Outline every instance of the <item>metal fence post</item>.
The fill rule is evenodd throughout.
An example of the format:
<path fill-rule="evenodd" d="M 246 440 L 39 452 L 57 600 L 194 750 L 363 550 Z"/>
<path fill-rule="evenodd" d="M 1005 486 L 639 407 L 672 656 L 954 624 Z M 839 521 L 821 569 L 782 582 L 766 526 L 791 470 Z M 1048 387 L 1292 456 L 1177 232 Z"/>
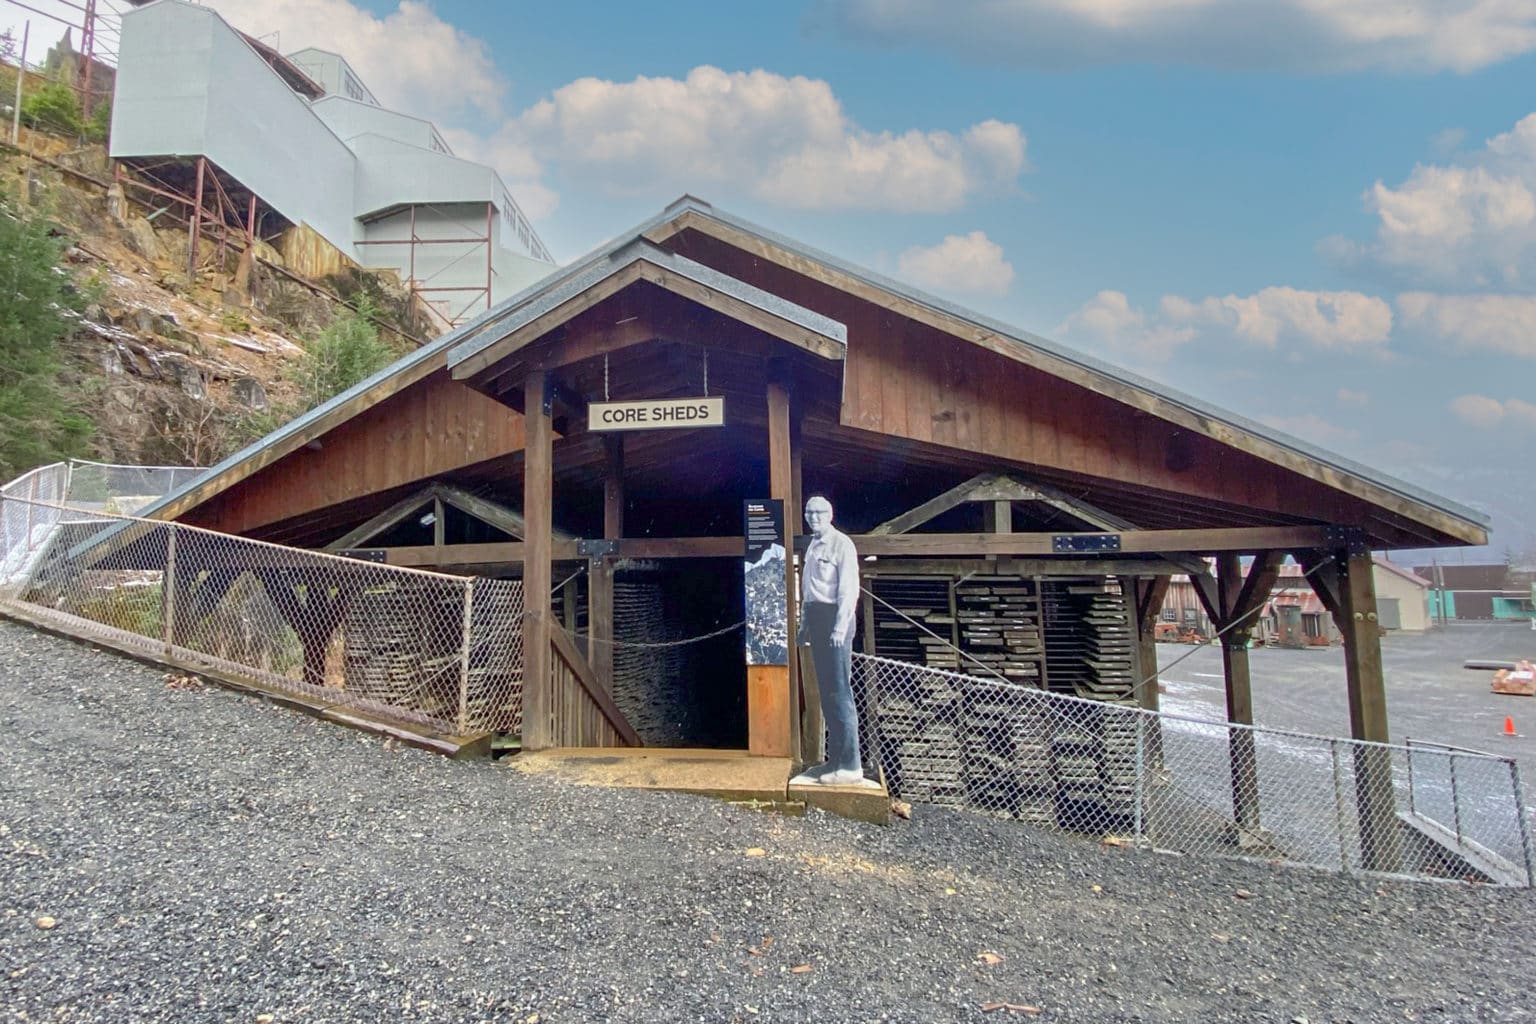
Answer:
<path fill-rule="evenodd" d="M 1512 758 L 1507 761 L 1509 767 L 1516 814 L 1529 887 L 1536 887 L 1536 855 L 1533 850 L 1529 819 L 1526 812 L 1523 788 L 1518 763 Z"/>
<path fill-rule="evenodd" d="M 1404 744 L 1406 751 L 1409 805 L 1410 815 L 1416 815 L 1416 801 L 1413 744 L 1411 738 L 1405 738 Z"/>
<path fill-rule="evenodd" d="M 1144 805 L 1146 789 L 1145 776 L 1146 761 L 1145 752 L 1145 729 L 1147 721 L 1147 713 L 1137 711 L 1136 716 L 1135 791 L 1135 836 L 1136 848 L 1141 848 L 1144 838 Z"/>
<path fill-rule="evenodd" d="M 1456 754 L 1448 751 L 1450 783 L 1453 807 L 1453 817 L 1454 829 L 1458 845 L 1463 842 L 1459 796 L 1459 791 L 1456 767 Z"/>
<path fill-rule="evenodd" d="M 1335 814 L 1341 864 L 1341 870 L 1347 873 L 1350 869 L 1348 854 L 1345 821 L 1343 787 L 1338 740 L 1330 739 L 1329 743 L 1330 747 L 1334 788 Z"/>
<path fill-rule="evenodd" d="M 162 636 L 165 653 L 170 656 L 174 643 L 174 622 L 176 614 L 175 592 L 176 588 L 176 525 L 170 524 L 167 528 L 167 538 L 166 561 L 162 577 Z"/>
<path fill-rule="evenodd" d="M 465 584 L 462 623 L 462 634 L 460 658 L 457 728 L 460 736 L 466 735 L 468 730 L 468 691 L 470 658 L 471 650 L 474 582 L 472 578 Z"/>

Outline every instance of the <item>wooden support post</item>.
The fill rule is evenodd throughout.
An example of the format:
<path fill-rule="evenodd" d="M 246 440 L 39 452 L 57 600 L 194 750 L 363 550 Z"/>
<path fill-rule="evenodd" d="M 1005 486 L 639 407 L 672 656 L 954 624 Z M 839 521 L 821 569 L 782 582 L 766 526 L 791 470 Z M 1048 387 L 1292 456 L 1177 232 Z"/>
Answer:
<path fill-rule="evenodd" d="M 525 444 L 523 513 L 527 527 L 524 555 L 524 677 L 522 746 L 526 751 L 552 747 L 556 734 L 551 676 L 551 617 L 553 498 L 551 406 L 547 372 L 530 372 L 525 382 L 524 410 Z"/>
<path fill-rule="evenodd" d="M 1138 635 L 1138 703 L 1141 708 L 1154 713 L 1160 711 L 1160 682 L 1158 676 L 1158 656 L 1156 640 L 1156 628 L 1163 602 L 1169 588 L 1170 576 L 1136 579 L 1134 588 Z M 1150 720 L 1145 733 L 1147 762 L 1155 768 L 1163 765 L 1163 740 L 1160 720 Z"/>
<path fill-rule="evenodd" d="M 798 679 L 796 633 L 797 598 L 792 557 L 786 557 L 786 617 L 791 646 L 787 669 L 774 666 L 748 666 L 749 753 L 763 756 L 800 757 L 799 710 L 796 698 Z M 792 552 L 794 531 L 791 518 L 799 512 L 789 507 L 793 499 L 790 394 L 780 367 L 767 384 L 769 495 L 785 503 L 784 542 L 786 552 Z"/>
<path fill-rule="evenodd" d="M 1390 743 L 1371 552 L 1359 542 L 1337 556 L 1339 612 L 1336 622 L 1343 637 L 1352 738 L 1378 744 Z M 1360 827 L 1362 865 L 1369 870 L 1396 871 L 1402 867 L 1401 839 L 1397 817 L 1390 750 L 1385 747 L 1356 747 L 1354 763 L 1355 785 Z"/>
<path fill-rule="evenodd" d="M 610 694 L 613 689 L 613 672 L 614 652 L 612 642 L 615 635 L 614 608 L 614 559 L 603 557 L 591 561 L 588 620 L 588 659 L 596 681 Z M 604 479 L 604 539 L 616 540 L 623 536 L 624 493 L 623 480 L 623 437 L 610 435 L 604 438 L 606 461 Z"/>
<path fill-rule="evenodd" d="M 446 545 L 445 506 L 440 497 L 433 497 L 433 547 L 441 551 Z"/>
<path fill-rule="evenodd" d="M 985 533 L 998 534 L 1009 534 L 1013 533 L 1012 510 L 1012 502 L 1007 500 L 995 500 L 982 503 L 984 524 L 983 529 Z"/>
<path fill-rule="evenodd" d="M 1217 580 L 1221 614 L 1218 628 L 1224 629 L 1221 638 L 1228 722 L 1250 727 L 1253 723 L 1250 668 L 1247 647 L 1251 634 L 1250 619 L 1241 613 L 1238 600 L 1244 583 L 1239 554 L 1227 552 L 1219 555 Z M 1254 733 L 1249 728 L 1230 728 L 1228 736 L 1234 819 L 1238 828 L 1239 846 L 1256 837 L 1260 826 L 1260 814 Z"/>

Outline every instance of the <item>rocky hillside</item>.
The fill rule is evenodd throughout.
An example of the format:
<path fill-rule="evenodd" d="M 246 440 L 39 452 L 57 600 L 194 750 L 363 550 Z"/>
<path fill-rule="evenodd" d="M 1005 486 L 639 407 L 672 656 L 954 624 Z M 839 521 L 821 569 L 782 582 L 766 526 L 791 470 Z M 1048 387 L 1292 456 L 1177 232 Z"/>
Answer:
<path fill-rule="evenodd" d="M 90 457 L 103 461 L 139 464 L 208 465 L 271 429 L 299 408 L 292 371 L 303 356 L 305 343 L 336 318 L 364 309 L 384 342 L 400 355 L 434 332 L 413 310 L 396 275 L 355 270 L 311 283 L 286 270 L 277 251 L 259 242 L 249 257 L 203 240 L 196 279 L 187 279 L 188 231 L 174 210 L 157 211 L 132 205 L 110 189 L 111 173 L 105 152 L 99 145 L 82 149 L 40 133 L 24 133 L 21 150 L 0 149 L 0 188 L 32 216 L 44 217 L 69 244 L 66 267 L 86 301 L 76 326 L 62 344 L 62 384 L 94 423 Z"/>

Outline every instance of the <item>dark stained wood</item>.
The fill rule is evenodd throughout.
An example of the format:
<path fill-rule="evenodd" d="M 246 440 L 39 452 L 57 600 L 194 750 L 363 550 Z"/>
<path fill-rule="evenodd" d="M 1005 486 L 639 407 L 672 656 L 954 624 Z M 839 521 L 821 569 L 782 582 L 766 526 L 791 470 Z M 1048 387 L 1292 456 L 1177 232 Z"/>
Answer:
<path fill-rule="evenodd" d="M 1351 733 L 1354 738 L 1381 744 L 1390 743 L 1371 552 L 1358 546 L 1335 556 L 1340 578 L 1340 628 L 1343 635 Z M 1391 755 L 1386 747 L 1355 747 L 1354 770 L 1361 837 L 1362 864 L 1370 870 L 1395 871 L 1402 867 L 1402 850 L 1395 805 Z"/>
<path fill-rule="evenodd" d="M 523 510 L 527 525 L 524 566 L 524 705 L 522 742 L 524 749 L 535 750 L 555 745 L 556 711 L 554 707 L 550 666 L 551 641 L 552 535 L 552 428 L 547 402 L 547 376 L 543 371 L 529 374 L 525 387 L 527 443 L 526 448 Z"/>
<path fill-rule="evenodd" d="M 1121 545 L 1120 553 L 1149 553 L 1243 551 L 1273 547 L 1297 546 L 1320 541 L 1326 534 L 1321 527 L 1256 527 L 1247 528 L 1188 530 L 1141 530 L 1119 534 Z M 861 554 L 888 556 L 1044 555 L 1053 553 L 1053 537 L 1072 534 L 1018 533 L 1014 534 L 908 534 L 889 536 L 860 535 L 854 538 Z"/>
<path fill-rule="evenodd" d="M 250 535 L 265 525 L 418 481 L 424 485 L 439 475 L 522 450 L 522 418 L 508 407 L 456 383 L 443 370 L 358 411 L 355 417 L 336 422 L 327 415 L 328 430 L 305 431 L 302 435 L 319 446 L 277 445 L 239 472 L 231 472 L 182 499 L 161 515 L 223 532 Z"/>
<path fill-rule="evenodd" d="M 794 522 L 799 512 L 794 507 L 790 392 L 785 378 L 787 371 L 782 364 L 775 367 L 767 384 L 768 430 L 767 441 L 770 497 L 784 501 L 784 542 L 786 553 L 794 550 Z M 771 684 L 774 676 L 761 674 L 755 687 L 749 688 L 749 695 L 767 701 L 762 708 L 748 713 L 752 729 L 767 729 L 769 734 L 761 738 L 749 737 L 749 749 L 756 751 L 785 748 L 786 752 L 796 752 L 800 701 L 797 658 L 791 656 L 785 681 L 787 694 L 783 699 L 783 722 L 776 713 L 782 701 L 770 698 L 765 689 Z M 797 635 L 797 601 L 793 560 L 785 558 L 787 634 L 792 638 Z"/>
<path fill-rule="evenodd" d="M 930 398 L 961 390 L 957 402 L 972 405 L 983 426 L 976 438 L 987 453 L 1090 474 L 1140 478 L 1142 484 L 1281 511 L 1303 500 L 1325 520 L 1362 523 L 1372 505 L 1398 513 L 1465 543 L 1483 543 L 1487 532 L 1481 527 L 1229 423 L 1209 417 L 1178 402 L 1050 350 L 1002 338 L 985 328 L 694 211 L 685 211 L 650 237 L 699 261 L 846 323 L 849 335 L 844 423 L 916 440 L 944 440 L 949 423 L 941 418 L 937 437 Z M 903 338 L 902 381 L 890 380 L 893 344 L 879 314 L 863 315 L 868 307 L 913 327 L 895 329 Z M 945 351 L 959 346 L 969 364 L 955 379 L 934 379 L 947 366 L 960 365 Z M 1003 431 L 985 428 L 995 411 L 986 404 L 993 398 L 1005 402 Z M 882 413 L 894 402 L 904 405 L 907 419 L 901 427 Z M 1141 439 L 1140 459 L 1126 459 L 1126 438 Z M 1178 458 L 1155 458 L 1178 436 Z M 993 380 L 994 387 L 970 386 L 972 381 Z"/>
<path fill-rule="evenodd" d="M 644 745 L 642 740 L 613 701 L 607 690 L 598 681 L 568 634 L 561 628 L 551 628 L 550 635 L 554 655 L 560 659 L 582 689 L 587 700 L 594 704 L 613 731 L 622 739 L 625 745 L 637 747 Z M 601 745 L 595 737 L 584 744 L 562 744 L 567 745 Z M 525 724 L 525 750 L 527 745 Z"/>
<path fill-rule="evenodd" d="M 1218 556 L 1217 580 L 1224 619 L 1217 623 L 1221 636 L 1227 715 L 1228 722 L 1249 726 L 1253 724 L 1250 665 L 1247 647 L 1252 632 L 1240 621 L 1238 609 L 1239 597 L 1244 583 L 1239 554 L 1225 551 Z M 1256 838 L 1260 823 L 1259 788 L 1254 736 L 1250 728 L 1231 728 L 1228 732 L 1230 773 L 1235 821 L 1240 829 L 1240 845 L 1244 836 Z"/>
<path fill-rule="evenodd" d="M 614 607 L 614 561 L 605 557 L 591 560 L 589 574 L 589 609 L 590 659 L 594 675 L 599 685 L 611 692 L 613 684 L 613 669 L 614 653 L 612 643 L 615 636 Z M 624 504 L 623 461 L 623 437 L 608 437 L 603 440 L 606 459 L 603 486 L 604 518 L 604 539 L 616 539 L 622 536 Z"/>

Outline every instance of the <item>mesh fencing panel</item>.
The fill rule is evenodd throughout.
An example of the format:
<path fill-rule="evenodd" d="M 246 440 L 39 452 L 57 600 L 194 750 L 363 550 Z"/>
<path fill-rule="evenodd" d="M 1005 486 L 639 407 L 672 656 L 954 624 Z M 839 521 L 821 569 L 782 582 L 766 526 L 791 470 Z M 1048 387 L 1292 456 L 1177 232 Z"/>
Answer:
<path fill-rule="evenodd" d="M 179 525 L 6 497 L 5 520 L 50 522 L 46 535 L 35 526 L 5 533 L 26 556 L 7 551 L 6 563 L 24 563 L 0 596 L 19 610 L 84 638 L 105 640 L 137 653 L 222 670 L 281 692 L 407 724 L 464 735 L 484 731 L 516 731 L 520 722 L 522 681 L 521 582 L 463 578 L 366 562 L 258 542 Z"/>
<path fill-rule="evenodd" d="M 1107 841 L 1200 856 L 1249 857 L 1344 871 L 1367 871 L 1441 878 L 1469 878 L 1523 886 L 1533 883 L 1530 837 L 1514 760 L 1418 744 L 1397 747 L 1158 714 L 1138 707 L 1056 694 L 1027 685 L 855 654 L 855 682 L 866 709 L 867 743 L 893 794 L 910 801 L 956 806 Z"/>

